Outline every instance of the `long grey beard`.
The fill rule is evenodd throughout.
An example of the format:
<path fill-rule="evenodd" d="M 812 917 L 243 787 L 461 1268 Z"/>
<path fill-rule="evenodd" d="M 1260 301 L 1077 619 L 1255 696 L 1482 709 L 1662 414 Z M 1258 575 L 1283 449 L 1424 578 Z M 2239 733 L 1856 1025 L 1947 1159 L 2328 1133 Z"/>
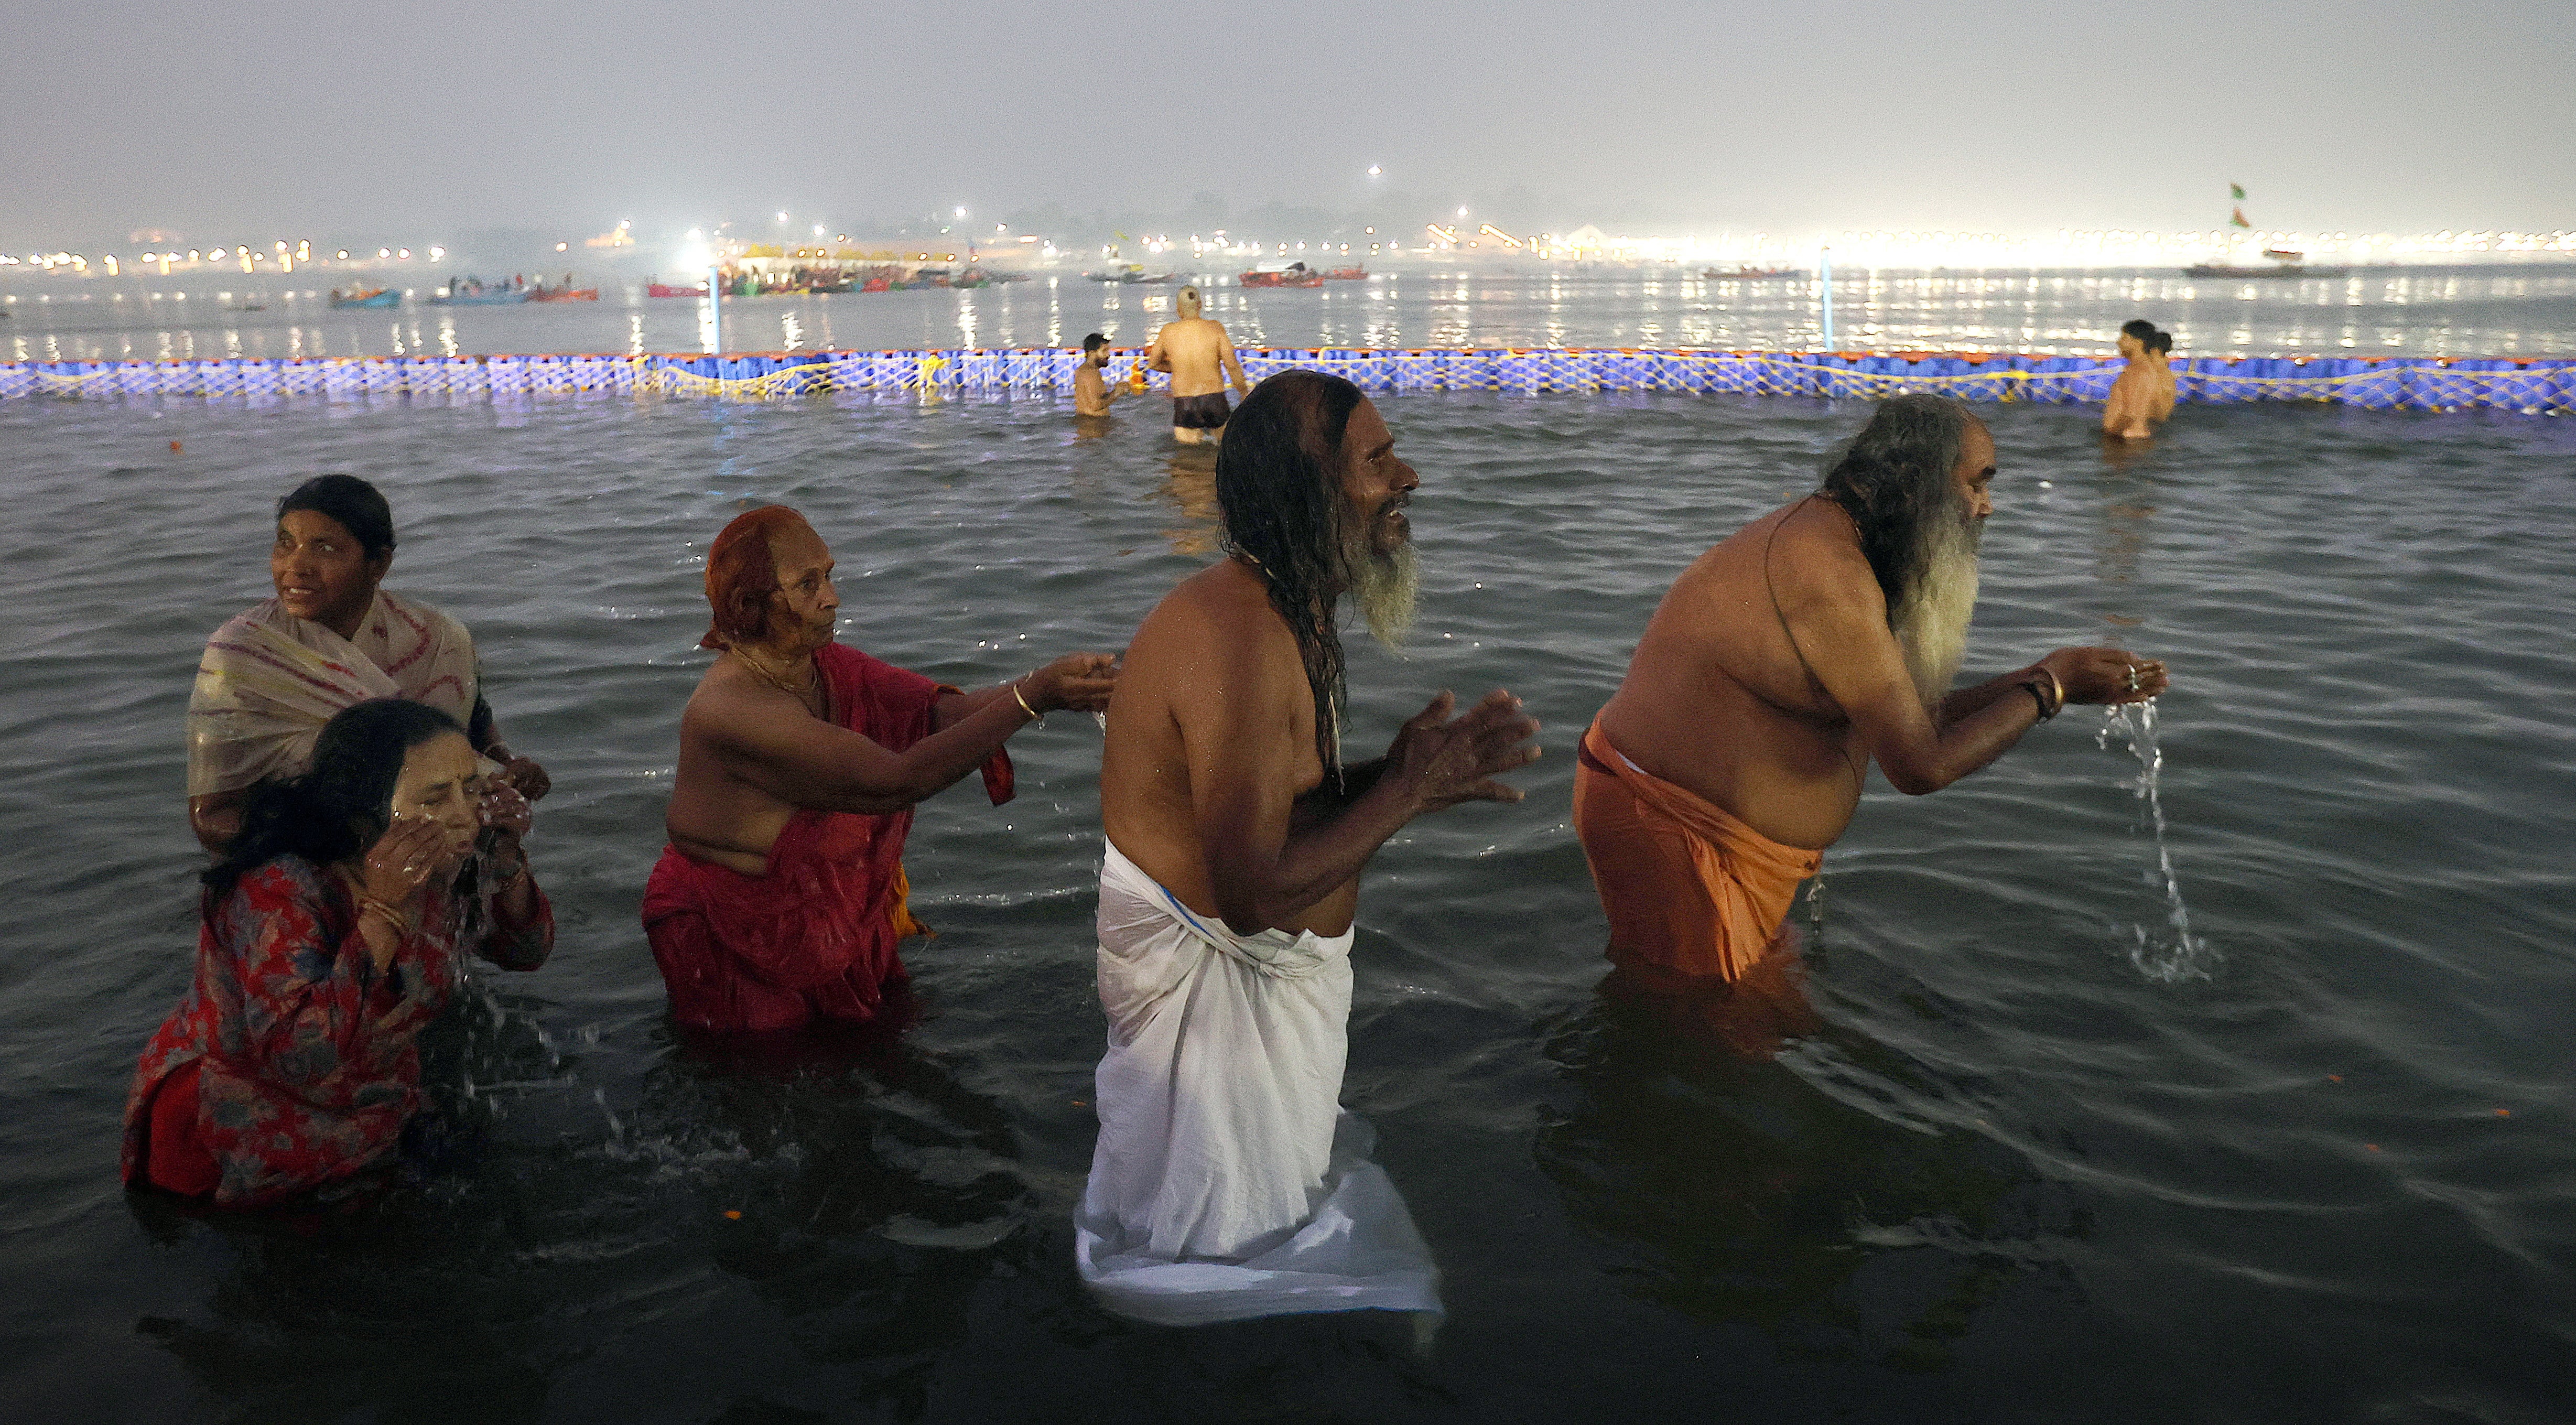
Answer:
<path fill-rule="evenodd" d="M 1382 552 L 1363 539 L 1344 549 L 1346 594 L 1375 638 L 1391 650 L 1399 651 L 1414 622 L 1418 595 L 1418 555 L 1410 540 L 1390 552 Z"/>
<path fill-rule="evenodd" d="M 1890 620 L 1911 678 L 1927 710 L 1936 710 L 1954 681 L 1964 656 L 1978 591 L 1978 545 L 1981 532 L 1972 518 L 1943 518 L 1932 521 L 1925 531 L 1920 576 Z"/>

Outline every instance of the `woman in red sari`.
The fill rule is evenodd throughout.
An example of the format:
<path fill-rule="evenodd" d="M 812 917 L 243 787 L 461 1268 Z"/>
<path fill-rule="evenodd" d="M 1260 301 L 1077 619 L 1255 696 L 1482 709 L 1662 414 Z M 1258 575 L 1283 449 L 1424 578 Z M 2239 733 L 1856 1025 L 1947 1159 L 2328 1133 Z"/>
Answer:
<path fill-rule="evenodd" d="M 318 736 L 309 773 L 255 785 L 243 806 L 242 831 L 205 878 L 195 982 L 144 1051 L 125 1114 L 124 1179 L 230 1207 L 256 1207 L 343 1180 L 390 1157 L 420 1104 L 417 1035 L 452 999 L 468 952 L 508 969 L 535 969 L 553 945 L 552 913 L 519 845 L 530 821 L 526 802 L 502 781 L 484 778 L 463 731 L 448 714 L 419 703 L 384 698 L 358 703 L 333 716 Z"/>

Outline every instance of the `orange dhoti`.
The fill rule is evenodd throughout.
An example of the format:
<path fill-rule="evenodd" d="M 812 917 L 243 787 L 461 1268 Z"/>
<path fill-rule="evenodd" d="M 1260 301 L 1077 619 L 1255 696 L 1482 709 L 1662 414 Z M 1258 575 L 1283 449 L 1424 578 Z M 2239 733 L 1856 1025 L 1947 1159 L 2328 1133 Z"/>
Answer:
<path fill-rule="evenodd" d="M 1609 957 L 1620 965 L 1645 964 L 1687 974 L 1737 980 L 1762 959 L 1792 904 L 1798 884 L 1819 870 L 1821 852 L 1777 844 L 1692 792 L 1636 769 L 1609 743 L 1596 721 L 1580 742 L 1574 792 L 1574 824 L 1610 924 Z"/>

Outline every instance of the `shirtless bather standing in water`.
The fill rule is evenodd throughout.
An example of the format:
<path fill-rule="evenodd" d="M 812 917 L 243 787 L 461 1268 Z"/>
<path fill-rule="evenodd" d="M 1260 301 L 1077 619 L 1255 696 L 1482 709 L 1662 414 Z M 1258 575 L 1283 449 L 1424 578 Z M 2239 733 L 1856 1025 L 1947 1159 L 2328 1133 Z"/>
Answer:
<path fill-rule="evenodd" d="M 1754 522 L 1703 555 L 1678 578 L 1647 626 L 1623 684 L 1583 738 L 1576 775 L 1575 824 L 1609 917 L 1613 961 L 1736 981 L 1762 961 L 1800 883 L 1851 821 L 1873 757 L 1892 785 L 1911 796 L 1938 791 L 1992 761 L 2068 703 L 2109 704 L 2150 699 L 2168 685 L 2164 665 L 2114 648 L 2068 648 L 1973 687 L 1951 692 L 1975 604 L 1978 536 L 1990 511 L 1995 446 L 1982 421 L 1951 399 L 1911 394 L 1888 400 L 1838 458 L 1820 491 Z"/>
<path fill-rule="evenodd" d="M 1144 359 L 1151 369 L 1171 373 L 1174 436 L 1185 443 L 1199 442 L 1204 431 L 1220 439 L 1230 411 L 1224 391 L 1229 376 L 1238 396 L 1249 396 L 1250 384 L 1223 324 L 1201 316 L 1202 300 L 1197 287 L 1183 287 L 1176 296 L 1177 319 L 1165 325 L 1152 341 Z"/>
<path fill-rule="evenodd" d="M 2125 441 L 2152 437 L 2152 426 L 2171 417 L 2177 386 L 2169 368 L 2171 337 L 2142 318 L 2123 324 L 2117 350 L 2127 363 L 2110 391 L 2102 419 L 2103 433 Z"/>
<path fill-rule="evenodd" d="M 1102 373 L 1108 359 L 1110 346 L 1105 335 L 1095 332 L 1086 336 L 1083 345 L 1083 356 L 1076 370 L 1074 384 L 1077 417 L 1103 417 L 1111 414 L 1111 405 L 1119 393 L 1107 384 Z"/>

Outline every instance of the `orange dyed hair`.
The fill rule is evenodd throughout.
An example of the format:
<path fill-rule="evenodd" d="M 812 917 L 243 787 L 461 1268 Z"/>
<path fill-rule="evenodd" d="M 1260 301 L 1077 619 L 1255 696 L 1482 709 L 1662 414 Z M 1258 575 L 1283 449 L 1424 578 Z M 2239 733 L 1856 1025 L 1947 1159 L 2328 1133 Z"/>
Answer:
<path fill-rule="evenodd" d="M 706 591 L 713 615 L 711 630 L 702 638 L 700 647 L 723 650 L 739 642 L 757 642 L 768 634 L 772 611 L 769 596 L 779 589 L 771 543 L 773 533 L 792 528 L 811 529 L 800 514 L 788 506 L 769 505 L 743 513 L 730 522 L 710 545 L 706 566 Z"/>

